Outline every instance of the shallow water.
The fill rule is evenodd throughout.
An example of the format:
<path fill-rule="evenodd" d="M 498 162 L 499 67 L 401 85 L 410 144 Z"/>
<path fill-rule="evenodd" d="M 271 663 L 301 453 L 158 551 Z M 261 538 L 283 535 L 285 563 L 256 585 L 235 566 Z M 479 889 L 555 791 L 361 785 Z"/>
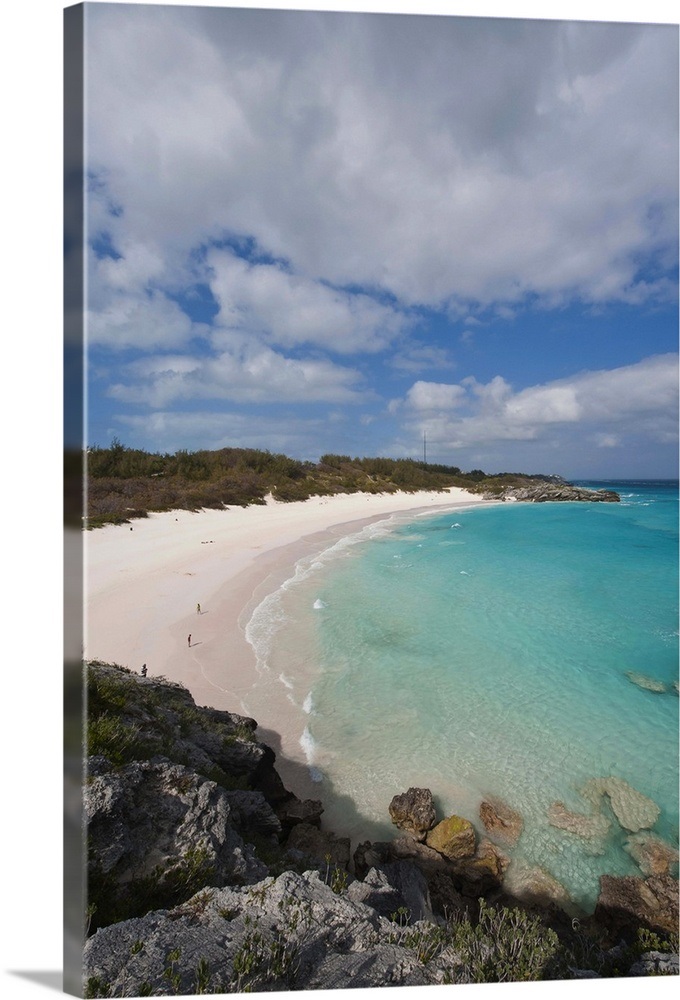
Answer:
<path fill-rule="evenodd" d="M 514 504 L 399 520 L 373 525 L 340 541 L 320 556 L 297 564 L 295 576 L 261 603 L 248 624 L 247 635 L 257 653 L 260 673 L 252 696 L 254 716 L 276 687 L 299 714 L 300 757 L 308 764 L 326 808 L 325 821 L 336 832 L 389 839 L 394 833 L 386 809 L 393 795 L 413 785 L 431 787 L 442 814 L 455 811 L 478 823 L 480 798 L 495 793 L 523 814 L 526 827 L 514 855 L 548 870 L 588 909 L 595 901 L 600 873 L 640 873 L 624 846 L 627 835 L 615 820 L 606 839 L 594 843 L 549 825 L 546 812 L 557 799 L 578 813 L 591 810 L 578 791 L 591 777 L 618 776 L 656 802 L 662 811 L 653 831 L 677 845 L 678 801 L 678 608 L 677 483 L 600 483 L 621 492 L 622 504 Z M 664 691 L 645 690 L 644 681 Z"/>

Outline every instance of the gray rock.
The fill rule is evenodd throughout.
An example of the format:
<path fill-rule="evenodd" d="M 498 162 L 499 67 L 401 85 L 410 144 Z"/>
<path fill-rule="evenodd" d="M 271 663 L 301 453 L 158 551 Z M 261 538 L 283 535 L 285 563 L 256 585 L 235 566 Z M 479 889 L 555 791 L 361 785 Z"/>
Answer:
<path fill-rule="evenodd" d="M 378 868 L 370 868 L 363 881 L 354 881 L 347 890 L 348 898 L 365 903 L 382 915 L 389 918 L 401 909 L 407 910 L 409 921 L 434 920 L 427 883 L 423 875 L 414 864 L 406 861 L 390 862 Z"/>
<path fill-rule="evenodd" d="M 558 484 L 542 483 L 537 485 L 529 485 L 525 487 L 513 487 L 506 490 L 503 495 L 505 499 L 510 498 L 520 501 L 529 502 L 562 502 L 566 501 L 619 502 L 621 497 L 615 492 L 603 489 L 597 490 L 592 490 L 567 484 L 562 485 Z"/>
<path fill-rule="evenodd" d="M 389 806 L 389 812 L 392 822 L 399 828 L 409 833 L 418 841 L 424 841 L 427 834 L 436 823 L 436 814 L 432 794 L 429 789 L 410 787 L 407 792 L 394 796 Z"/>
<path fill-rule="evenodd" d="M 236 992 L 278 989 L 320 989 L 428 984 L 435 981 L 434 972 L 420 962 L 413 950 L 400 945 L 395 926 L 364 904 L 336 894 L 313 873 L 301 875 L 285 873 L 275 880 L 268 879 L 250 888 L 228 888 L 201 893 L 173 911 L 162 911 L 99 930 L 86 944 L 84 960 L 85 979 L 113 996 L 167 995 L 169 986 L 178 994 L 201 992 Z"/>
<path fill-rule="evenodd" d="M 390 842 L 378 842 L 364 841 L 358 845 L 353 855 L 354 870 L 357 878 L 362 879 L 372 867 L 381 867 L 393 860 Z"/>
<path fill-rule="evenodd" d="M 321 817 L 324 811 L 322 803 L 318 800 L 301 800 L 293 795 L 276 809 L 277 815 L 284 829 L 289 830 L 294 826 L 300 823 L 306 823 L 320 828 Z"/>
<path fill-rule="evenodd" d="M 108 878 L 111 893 L 127 891 L 133 882 L 152 878 L 155 892 L 176 882 L 184 870 L 205 878 L 204 885 L 223 885 L 233 881 L 248 883 L 259 881 L 268 871 L 233 827 L 228 792 L 187 768 L 156 757 L 151 761 L 134 762 L 122 768 L 93 776 L 84 789 L 84 804 L 88 830 L 90 871 Z"/>
<path fill-rule="evenodd" d="M 275 837 L 278 841 L 282 832 L 281 822 L 260 791 L 227 790 L 225 794 L 231 813 L 231 821 L 238 831 L 245 837 L 251 832 L 267 837 Z"/>

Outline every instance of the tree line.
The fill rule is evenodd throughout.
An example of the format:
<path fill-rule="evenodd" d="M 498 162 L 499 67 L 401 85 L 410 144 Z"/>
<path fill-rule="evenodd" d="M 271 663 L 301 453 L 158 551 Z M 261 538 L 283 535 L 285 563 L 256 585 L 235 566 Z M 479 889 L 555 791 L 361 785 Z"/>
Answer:
<path fill-rule="evenodd" d="M 85 513 L 86 526 L 94 527 L 107 523 L 122 523 L 155 512 L 176 509 L 194 510 L 265 503 L 269 493 L 278 501 L 289 502 L 319 496 L 358 492 L 387 493 L 402 491 L 439 490 L 454 486 L 478 490 L 483 487 L 493 490 L 499 482 L 507 485 L 510 475 L 490 477 L 480 470 L 464 472 L 458 467 L 406 459 L 323 454 L 318 463 L 299 460 L 266 450 L 243 448 L 189 451 L 183 448 L 174 453 L 155 453 L 128 447 L 114 438 L 109 448 L 89 447 L 85 459 L 86 494 Z"/>

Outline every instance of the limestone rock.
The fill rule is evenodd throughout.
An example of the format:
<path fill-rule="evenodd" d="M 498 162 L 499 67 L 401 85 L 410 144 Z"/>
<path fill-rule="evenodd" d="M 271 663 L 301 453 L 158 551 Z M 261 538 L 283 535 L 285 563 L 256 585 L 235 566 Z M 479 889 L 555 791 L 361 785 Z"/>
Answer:
<path fill-rule="evenodd" d="M 266 837 L 273 837 L 278 840 L 282 832 L 282 826 L 277 816 L 260 791 L 229 790 L 224 792 L 230 808 L 232 823 L 243 836 L 247 836 L 251 832 Z"/>
<path fill-rule="evenodd" d="M 514 846 L 520 837 L 523 827 L 523 820 L 519 813 L 514 810 L 501 800 L 492 796 L 488 796 L 481 804 L 479 810 L 480 818 L 487 832 L 494 838 L 510 846 Z"/>
<path fill-rule="evenodd" d="M 364 988 L 393 985 L 424 985 L 436 982 L 436 972 L 419 962 L 414 950 L 402 946 L 395 939 L 395 925 L 364 904 L 336 894 L 313 872 L 297 875 L 289 872 L 249 888 L 227 888 L 197 895 L 175 911 L 161 911 L 103 928 L 85 944 L 84 980 L 106 984 L 107 996 L 167 995 L 171 975 L 173 992 L 180 995 L 253 991 Z M 261 947 L 253 935 L 260 936 Z"/>
<path fill-rule="evenodd" d="M 608 929 L 613 936 L 620 935 L 622 931 L 644 926 L 654 931 L 664 933 L 678 933 L 678 882 L 669 874 L 648 877 L 603 875 L 600 879 L 600 890 L 594 914 L 595 920 Z"/>
<path fill-rule="evenodd" d="M 550 806 L 548 813 L 549 824 L 557 828 L 566 830 L 586 839 L 602 838 L 606 835 L 611 825 L 610 821 L 602 814 L 598 812 L 591 815 L 573 812 L 567 809 L 563 802 L 557 801 Z"/>
<path fill-rule="evenodd" d="M 599 810 L 601 797 L 607 794 L 613 811 L 622 827 L 633 833 L 652 827 L 660 815 L 660 809 L 656 804 L 622 779 L 610 776 L 605 778 L 590 779 L 581 791 L 582 796 L 592 803 L 596 810 Z"/>
<path fill-rule="evenodd" d="M 386 842 L 378 842 L 364 841 L 358 845 L 353 855 L 354 870 L 358 879 L 363 879 L 371 868 L 377 867 L 381 867 L 393 860 L 393 856 L 390 843 Z"/>
<path fill-rule="evenodd" d="M 449 859 L 467 858 L 474 855 L 476 846 L 476 836 L 474 828 L 470 821 L 456 815 L 452 815 L 439 823 L 426 834 L 426 845 Z"/>
<path fill-rule="evenodd" d="M 347 897 L 370 906 L 382 915 L 389 918 L 402 908 L 408 910 L 408 918 L 411 923 L 424 919 L 433 920 L 433 915 L 430 903 L 427 882 L 422 874 L 414 864 L 406 861 L 399 861 L 386 864 L 379 868 L 370 868 L 363 881 L 354 881 L 347 890 Z"/>
<path fill-rule="evenodd" d="M 284 829 L 290 831 L 296 824 L 306 823 L 320 828 L 321 817 L 324 811 L 322 803 L 318 800 L 301 800 L 292 794 L 289 799 L 281 803 L 276 810 L 277 815 Z"/>
<path fill-rule="evenodd" d="M 160 758 L 149 761 L 134 762 L 123 768 L 97 773 L 83 789 L 89 848 L 88 857 L 91 887 L 101 886 L 97 899 L 96 924 L 107 923 L 107 907 L 113 920 L 120 900 L 129 900 L 133 911 L 135 886 L 142 887 L 155 898 L 166 893 L 170 899 L 180 897 L 184 884 L 191 891 L 192 881 L 199 879 L 202 885 L 222 886 L 231 882 L 252 883 L 261 879 L 268 871 L 234 828 L 227 791 L 189 769 Z"/>
<path fill-rule="evenodd" d="M 409 833 L 418 841 L 424 841 L 428 832 L 436 823 L 436 814 L 432 794 L 429 789 L 410 787 L 407 792 L 394 796 L 389 806 L 389 812 L 392 822 L 399 828 Z"/>
<path fill-rule="evenodd" d="M 536 485 L 529 485 L 525 487 L 513 487 L 506 490 L 503 498 L 511 498 L 518 501 L 535 502 L 586 501 L 593 502 L 620 502 L 620 496 L 616 492 L 603 489 L 595 490 L 569 485 L 552 484 L 547 482 Z"/>

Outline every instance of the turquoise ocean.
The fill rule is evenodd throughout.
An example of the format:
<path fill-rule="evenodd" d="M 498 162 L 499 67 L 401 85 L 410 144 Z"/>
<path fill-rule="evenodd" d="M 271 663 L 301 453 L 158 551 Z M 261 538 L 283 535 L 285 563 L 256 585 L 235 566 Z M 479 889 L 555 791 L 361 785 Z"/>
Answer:
<path fill-rule="evenodd" d="M 323 552 L 301 561 L 285 584 L 259 602 L 245 629 L 259 662 L 252 702 L 254 716 L 275 688 L 299 715 L 300 757 L 316 784 L 328 828 L 356 839 L 391 839 L 395 834 L 386 809 L 393 795 L 413 785 L 431 788 L 441 816 L 455 812 L 472 820 L 483 834 L 477 810 L 483 797 L 495 794 L 523 815 L 525 827 L 512 859 L 546 870 L 564 885 L 579 906 L 593 908 L 600 874 L 640 874 L 626 846 L 629 835 L 614 820 L 606 837 L 592 841 L 549 825 L 548 810 L 556 800 L 577 813 L 592 811 L 579 791 L 590 778 L 619 777 L 658 805 L 661 811 L 652 833 L 678 846 L 678 483 L 674 481 L 579 482 L 581 486 L 617 490 L 622 503 L 507 503 L 446 513 L 396 516 L 339 538 Z"/>

